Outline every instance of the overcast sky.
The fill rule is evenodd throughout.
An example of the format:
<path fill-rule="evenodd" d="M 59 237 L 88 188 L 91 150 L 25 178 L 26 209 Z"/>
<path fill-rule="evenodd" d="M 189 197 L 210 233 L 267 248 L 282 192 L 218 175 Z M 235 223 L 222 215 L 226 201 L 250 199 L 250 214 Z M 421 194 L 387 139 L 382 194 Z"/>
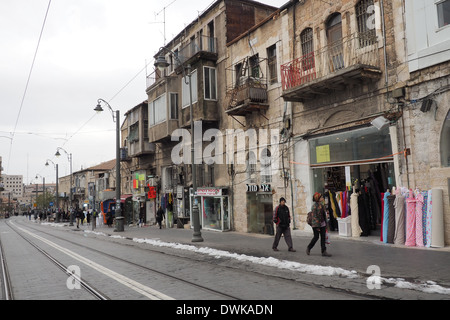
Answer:
<path fill-rule="evenodd" d="M 164 20 L 167 43 L 180 32 L 214 1 L 210 0 L 162 0 L 52 0 L 0 0 L 0 155 L 3 161 L 3 174 L 23 175 L 24 183 L 41 183 L 44 176 L 47 184 L 57 181 L 53 164 L 45 166 L 47 159 L 59 164 L 59 177 L 70 174 L 69 159 L 63 150 L 59 159 L 54 156 L 59 146 L 73 155 L 73 172 L 115 158 L 115 124 L 108 108 L 104 106 L 105 112 L 97 114 L 93 111 L 99 98 L 108 101 L 114 110 L 120 110 L 121 124 L 125 112 L 147 99 L 146 92 L 146 74 L 153 71 L 153 56 L 164 43 Z M 287 0 L 264 0 L 260 2 L 279 7 Z M 39 46 L 38 42 L 48 7 L 48 13 Z"/>

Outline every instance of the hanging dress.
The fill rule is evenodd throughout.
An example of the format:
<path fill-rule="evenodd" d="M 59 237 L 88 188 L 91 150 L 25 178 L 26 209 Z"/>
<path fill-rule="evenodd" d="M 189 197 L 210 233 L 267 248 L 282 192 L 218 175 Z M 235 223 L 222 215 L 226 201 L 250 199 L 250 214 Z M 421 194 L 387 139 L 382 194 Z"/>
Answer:
<path fill-rule="evenodd" d="M 405 245 L 408 246 L 415 246 L 416 244 L 416 225 L 415 227 L 416 218 L 415 214 L 416 202 L 412 193 L 413 192 L 410 192 L 408 197 L 406 200 L 406 206 L 407 210 L 406 215 L 406 238 Z"/>
<path fill-rule="evenodd" d="M 399 192 L 396 197 L 394 202 L 395 214 L 395 229 L 394 244 L 399 245 L 404 245 L 405 243 L 405 197 Z"/>
<path fill-rule="evenodd" d="M 423 240 L 423 227 L 422 212 L 424 200 L 423 196 L 419 191 L 416 196 L 416 225 L 416 246 L 420 247 L 424 247 Z"/>

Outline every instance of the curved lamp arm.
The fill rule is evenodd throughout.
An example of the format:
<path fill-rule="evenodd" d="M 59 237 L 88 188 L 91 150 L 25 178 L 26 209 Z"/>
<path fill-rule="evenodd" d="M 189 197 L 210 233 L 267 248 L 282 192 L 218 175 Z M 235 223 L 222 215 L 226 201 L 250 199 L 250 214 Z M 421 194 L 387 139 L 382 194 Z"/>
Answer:
<path fill-rule="evenodd" d="M 114 123 L 117 120 L 115 115 L 116 111 L 114 111 L 108 102 L 103 99 L 99 98 L 97 102 L 97 105 L 95 109 L 93 109 L 97 112 L 101 112 L 104 111 L 101 105 L 102 102 L 107 105 L 111 112 L 113 119 Z"/>
<path fill-rule="evenodd" d="M 161 72 L 166 68 L 170 65 L 169 64 L 166 60 L 164 55 L 160 55 L 155 62 L 155 67 L 159 69 Z M 190 84 L 187 81 L 187 77 L 191 78 L 191 66 L 192 65 L 188 64 L 182 68 L 184 80 L 186 84 Z M 160 47 L 159 52 L 166 52 L 172 54 L 180 65 L 183 66 L 184 64 L 174 52 L 169 49 L 165 47 Z"/>

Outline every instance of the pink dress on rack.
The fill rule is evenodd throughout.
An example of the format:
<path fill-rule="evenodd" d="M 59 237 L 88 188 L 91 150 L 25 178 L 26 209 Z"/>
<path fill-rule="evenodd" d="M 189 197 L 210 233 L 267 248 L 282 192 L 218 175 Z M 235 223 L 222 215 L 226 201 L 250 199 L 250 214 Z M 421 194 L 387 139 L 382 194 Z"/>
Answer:
<path fill-rule="evenodd" d="M 405 245 L 408 246 L 415 246 L 416 244 L 416 201 L 413 195 L 412 191 L 410 191 L 409 196 L 406 200 L 407 209 L 406 226 L 406 238 Z"/>

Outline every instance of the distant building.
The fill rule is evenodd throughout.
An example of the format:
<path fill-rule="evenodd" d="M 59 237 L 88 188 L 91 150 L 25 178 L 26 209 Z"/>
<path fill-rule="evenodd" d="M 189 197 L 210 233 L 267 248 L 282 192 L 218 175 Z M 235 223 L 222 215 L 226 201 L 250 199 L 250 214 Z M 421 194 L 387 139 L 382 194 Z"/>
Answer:
<path fill-rule="evenodd" d="M 1 198 L 2 197 L 8 197 L 9 194 L 11 194 L 11 198 L 21 198 L 23 195 L 23 176 L 21 175 L 3 175 L 1 176 L 3 180 L 2 182 L 4 190 L 0 193 Z"/>

